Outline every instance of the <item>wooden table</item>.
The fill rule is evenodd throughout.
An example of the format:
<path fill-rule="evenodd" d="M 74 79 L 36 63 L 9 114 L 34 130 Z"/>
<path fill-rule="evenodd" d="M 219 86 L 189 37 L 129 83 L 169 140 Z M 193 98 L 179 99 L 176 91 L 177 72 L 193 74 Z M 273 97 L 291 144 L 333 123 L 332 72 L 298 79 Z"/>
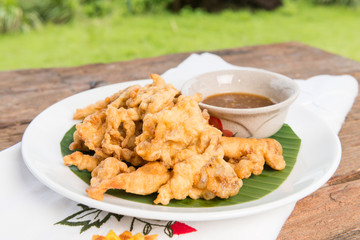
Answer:
<path fill-rule="evenodd" d="M 131 80 L 148 78 L 149 73 L 162 73 L 168 69 L 176 66 L 191 54 L 183 53 L 150 58 L 107 64 L 96 64 L 77 67 L 65 68 L 37 69 L 0 72 L 0 151 L 20 141 L 24 131 L 32 119 L 43 110 L 54 103 L 66 97 L 85 90 L 109 84 Z M 305 239 L 360 239 L 360 136 L 359 132 L 360 124 L 360 97 L 358 96 L 351 111 L 348 115 L 339 135 L 342 144 L 343 152 L 340 166 L 332 178 L 316 192 L 298 202 L 293 212 L 283 227 L 278 239 L 284 240 Z M 360 63 L 295 42 L 221 50 L 213 52 L 229 62 L 236 65 L 262 68 L 284 74 L 294 78 L 305 79 L 312 76 L 322 74 L 332 74 L 336 75 L 349 74 L 360 80 Z"/>

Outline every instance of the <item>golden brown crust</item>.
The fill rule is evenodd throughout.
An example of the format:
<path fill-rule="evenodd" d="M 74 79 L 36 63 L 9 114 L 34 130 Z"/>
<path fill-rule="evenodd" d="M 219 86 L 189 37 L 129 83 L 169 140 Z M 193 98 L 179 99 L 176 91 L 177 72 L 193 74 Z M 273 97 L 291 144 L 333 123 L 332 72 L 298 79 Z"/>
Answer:
<path fill-rule="evenodd" d="M 64 164 L 68 166 L 70 165 L 74 165 L 78 167 L 79 170 L 83 170 L 85 169 L 91 172 L 92 171 L 96 168 L 99 162 L 99 159 L 95 158 L 95 157 L 83 154 L 82 152 L 77 151 L 73 153 L 64 157 Z"/>
<path fill-rule="evenodd" d="M 208 124 L 209 116 L 206 110 L 202 111 L 198 104 L 201 100 L 201 95 L 187 96 L 181 95 L 172 85 L 168 84 L 158 75 L 152 74 L 153 83 L 143 87 L 135 85 L 123 90 L 104 100 L 76 112 L 74 118 L 84 120 L 77 124 L 73 142 L 69 148 L 76 149 L 92 150 L 96 153 L 92 157 L 78 152 L 64 157 L 64 164 L 72 164 L 92 172 L 91 184 L 87 192 L 92 199 L 102 200 L 105 192 L 109 189 L 122 189 L 128 192 L 143 195 L 159 192 L 153 203 L 167 205 L 173 199 L 183 199 L 189 196 L 194 199 L 200 198 L 211 199 L 215 197 L 228 198 L 237 194 L 243 184 L 241 179 L 249 177 L 253 174 L 260 174 L 265 163 L 275 169 L 280 170 L 285 167 L 281 145 L 273 139 L 251 139 L 222 137 L 221 131 Z M 123 160 L 133 165 L 129 167 Z"/>
<path fill-rule="evenodd" d="M 241 179 L 250 177 L 251 174 L 259 175 L 262 171 L 265 163 L 275 170 L 281 170 L 285 168 L 286 164 L 282 154 L 282 147 L 280 143 L 274 139 L 266 138 L 268 139 L 260 139 L 250 138 L 252 139 L 233 137 L 222 137 L 220 142 L 224 149 L 224 153 L 225 157 L 229 159 L 228 161 Z"/>

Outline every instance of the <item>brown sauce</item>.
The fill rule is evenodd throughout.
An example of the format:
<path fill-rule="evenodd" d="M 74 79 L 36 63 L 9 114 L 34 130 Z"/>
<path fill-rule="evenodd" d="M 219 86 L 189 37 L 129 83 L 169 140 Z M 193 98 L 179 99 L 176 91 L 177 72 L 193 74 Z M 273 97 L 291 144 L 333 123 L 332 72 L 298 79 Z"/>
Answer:
<path fill-rule="evenodd" d="M 269 106 L 275 104 L 270 99 L 264 96 L 259 95 L 250 93 L 234 92 L 230 93 L 224 93 L 212 95 L 204 99 L 202 102 L 206 104 L 215 106 L 219 107 L 232 108 L 253 108 Z"/>

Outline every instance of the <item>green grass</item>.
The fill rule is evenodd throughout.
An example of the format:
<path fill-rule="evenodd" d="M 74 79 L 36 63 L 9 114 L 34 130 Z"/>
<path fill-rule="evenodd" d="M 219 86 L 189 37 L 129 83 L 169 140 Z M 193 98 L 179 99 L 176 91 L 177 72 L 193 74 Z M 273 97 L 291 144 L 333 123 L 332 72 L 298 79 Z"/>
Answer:
<path fill-rule="evenodd" d="M 227 11 L 217 14 L 210 14 L 199 11 L 184 11 L 180 14 L 173 14 L 165 12 L 137 15 L 114 14 L 105 18 L 89 19 L 79 19 L 65 25 L 47 25 L 41 29 L 33 32 L 4 35 L 0 35 L 0 70 L 7 70 L 31 68 L 74 66 L 91 63 L 122 61 L 137 58 L 149 57 L 173 53 L 202 50 L 207 51 L 252 45 L 292 41 L 297 41 L 335 53 L 352 59 L 360 61 L 360 9 L 337 6 L 313 6 L 303 2 L 287 0 L 284 7 L 271 12 L 261 11 L 251 12 L 246 10 L 234 11 Z"/>

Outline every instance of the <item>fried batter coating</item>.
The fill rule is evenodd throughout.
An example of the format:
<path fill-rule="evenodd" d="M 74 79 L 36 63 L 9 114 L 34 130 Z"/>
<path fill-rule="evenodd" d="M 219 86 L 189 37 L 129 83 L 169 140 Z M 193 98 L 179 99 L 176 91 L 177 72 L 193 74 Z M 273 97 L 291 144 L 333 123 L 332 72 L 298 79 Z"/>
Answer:
<path fill-rule="evenodd" d="M 124 102 L 129 98 L 132 93 L 137 91 L 140 87 L 139 85 L 135 85 L 130 87 L 129 87 L 114 94 L 110 97 L 108 97 L 103 100 L 99 101 L 94 104 L 92 104 L 82 109 L 77 109 L 73 117 L 74 120 L 82 120 L 86 117 L 90 115 L 103 110 L 106 109 L 109 104 L 117 105 L 118 108 L 122 106 L 124 106 Z"/>
<path fill-rule="evenodd" d="M 165 81 L 158 74 L 152 74 L 153 83 L 142 87 L 137 85 L 129 87 L 114 94 L 110 97 L 82 109 L 78 109 L 74 115 L 74 119 L 83 120 L 75 126 L 74 141 L 69 148 L 73 150 L 92 150 L 96 153 L 92 156 L 77 152 L 64 157 L 64 163 L 78 166 L 79 169 L 87 169 L 92 172 L 90 186 L 86 191 L 91 198 L 101 200 L 108 189 L 121 189 L 127 192 L 143 195 L 159 192 L 153 203 L 167 205 L 173 199 L 184 199 L 189 196 L 194 199 L 203 198 L 208 200 L 215 197 L 226 198 L 232 197 L 238 193 L 243 183 L 241 179 L 249 177 L 253 174 L 261 174 L 265 163 L 274 169 L 281 170 L 285 167 L 281 145 L 273 139 L 251 139 L 222 137 L 222 132 L 208 123 L 210 117 L 207 111 L 200 109 L 201 93 L 190 96 L 181 95 L 179 91 Z M 124 161 L 131 163 L 130 168 Z"/>
<path fill-rule="evenodd" d="M 238 178 L 234 170 L 226 161 L 221 158 L 214 158 L 207 163 L 200 172 L 196 180 L 194 185 L 199 189 L 203 189 L 202 198 L 207 200 L 212 198 L 216 196 L 222 198 L 228 198 L 236 195 L 239 191 L 242 186 L 242 180 Z"/>
<path fill-rule="evenodd" d="M 76 150 L 85 151 L 89 151 L 89 149 L 85 144 L 84 142 L 79 135 L 78 131 L 75 131 L 73 135 L 73 142 L 70 144 L 69 149 L 73 151 Z"/>
<path fill-rule="evenodd" d="M 119 159 L 121 157 L 126 158 L 124 154 L 123 149 L 128 145 L 129 141 L 134 134 L 136 129 L 136 125 L 135 121 L 139 121 L 139 116 L 134 108 L 128 109 L 122 108 L 118 109 L 111 106 L 109 106 L 106 111 L 106 129 L 102 143 L 102 148 L 103 152 L 109 155 L 113 155 Z M 122 131 L 118 130 L 122 124 Z"/>
<path fill-rule="evenodd" d="M 173 175 L 169 181 L 158 190 L 159 194 L 153 203 L 167 205 L 171 199 L 184 199 L 189 196 L 195 199 L 201 197 L 206 199 L 210 199 L 216 196 L 223 198 L 227 198 L 236 195 L 242 185 L 242 181 L 238 179 L 236 174 L 232 168 L 223 160 L 223 150 L 219 144 L 219 140 L 220 136 L 215 136 L 209 140 L 209 145 L 203 154 L 198 154 L 176 164 L 172 170 Z M 199 190 L 195 192 L 195 188 Z"/>
<path fill-rule="evenodd" d="M 76 130 L 78 137 L 78 141 L 83 141 L 85 146 L 91 150 L 95 150 L 99 148 L 101 148 L 101 144 L 104 137 L 104 135 L 106 131 L 106 124 L 105 126 L 106 119 L 106 115 L 105 111 L 101 111 L 90 115 L 86 117 L 82 123 L 76 125 Z"/>
<path fill-rule="evenodd" d="M 178 97 L 176 104 L 172 109 L 166 110 L 153 114 L 149 114 L 144 117 L 143 124 L 143 133 L 136 138 L 136 153 L 147 161 L 154 161 L 159 159 L 172 168 L 177 161 L 176 157 L 179 157 L 178 153 L 184 153 L 185 149 L 191 148 L 196 154 L 204 152 L 208 144 L 208 139 L 212 137 L 212 136 L 217 137 L 221 136 L 221 132 L 215 128 L 211 127 L 204 118 L 198 103 L 201 99 L 201 95 L 199 94 L 192 97 L 182 95 Z"/>
<path fill-rule="evenodd" d="M 189 195 L 190 191 L 193 187 L 195 178 L 196 175 L 200 173 L 200 171 L 206 163 L 210 161 L 214 157 L 209 154 L 196 154 L 189 158 L 184 161 L 177 163 L 174 167 L 172 173 L 173 175 L 169 181 L 159 189 L 157 198 L 155 199 L 154 203 L 159 204 L 167 205 L 171 199 L 179 199 L 177 200 L 185 199 Z"/>
<path fill-rule="evenodd" d="M 194 155 L 193 157 L 183 162 L 176 164 L 173 171 L 173 177 L 164 185 L 158 190 L 159 194 L 153 203 L 167 205 L 171 199 L 176 199 L 181 200 L 189 196 L 194 199 L 202 198 L 209 200 L 215 197 L 228 198 L 236 195 L 239 191 L 242 185 L 242 180 L 238 178 L 233 169 L 221 158 L 216 158 L 204 155 Z"/>
<path fill-rule="evenodd" d="M 126 102 L 127 106 L 133 108 L 137 107 L 139 109 L 139 113 L 143 117 L 148 113 L 155 113 L 165 109 L 172 108 L 174 99 L 180 92 L 171 85 L 170 84 L 166 84 L 164 80 L 160 76 L 156 74 L 151 74 L 150 77 L 154 82 L 150 85 L 139 89 L 135 97 L 129 98 Z"/>
<path fill-rule="evenodd" d="M 99 162 L 99 159 L 95 158 L 95 157 L 83 154 L 82 152 L 77 151 L 73 153 L 64 157 L 64 164 L 67 166 L 72 165 L 77 166 L 79 170 L 83 170 L 85 169 L 91 172 L 92 171 L 96 168 Z"/>
<path fill-rule="evenodd" d="M 129 167 L 123 162 L 115 158 L 111 157 L 110 157 L 100 162 L 100 163 L 91 173 L 92 178 L 90 184 L 94 186 L 98 185 L 101 182 L 105 179 L 109 179 L 121 173 L 129 173 L 134 171 L 136 169 L 133 167 Z"/>
<path fill-rule="evenodd" d="M 100 164 L 92 171 L 91 175 L 93 179 L 95 178 L 99 178 L 100 180 L 105 179 L 107 179 L 115 176 L 120 173 L 126 173 L 131 172 L 135 170 L 133 167 L 129 167 L 123 162 L 118 160 L 118 159 L 111 157 L 110 157 L 100 162 Z"/>
<path fill-rule="evenodd" d="M 262 171 L 265 163 L 275 170 L 281 170 L 285 168 L 286 164 L 282 154 L 282 147 L 280 143 L 274 139 L 256 139 L 252 138 L 252 139 L 233 137 L 222 137 L 220 142 L 224 149 L 224 153 L 225 157 L 229 158 L 229 162 L 237 173 L 239 178 L 248 178 L 252 174 L 259 175 Z"/>
<path fill-rule="evenodd" d="M 118 237 L 113 230 L 110 230 L 107 234 L 106 236 L 94 235 L 93 234 L 92 240 L 157 240 L 157 234 L 151 235 L 143 235 L 140 233 L 138 233 L 134 235 L 129 231 L 125 231 L 121 234 Z"/>
<path fill-rule="evenodd" d="M 110 156 L 125 160 L 136 166 L 144 165 L 146 162 L 142 159 L 134 152 L 135 144 L 135 139 L 142 131 L 142 120 L 147 113 L 154 113 L 164 109 L 171 108 L 174 104 L 174 99 L 180 92 L 171 85 L 167 83 L 158 75 L 152 73 L 153 83 L 143 87 L 137 85 L 129 87 L 116 93 L 112 96 L 87 107 L 83 109 L 78 109 L 74 115 L 74 119 L 83 119 L 83 122 L 76 125 L 76 130 L 74 133 L 74 142 L 70 145 L 70 149 L 88 150 L 92 150 L 104 159 Z"/>
<path fill-rule="evenodd" d="M 158 162 L 150 162 L 141 167 L 134 171 L 129 173 L 120 173 L 116 176 L 99 180 L 91 181 L 91 185 L 89 189 L 86 190 L 89 196 L 94 199 L 101 200 L 103 199 L 103 194 L 109 189 L 122 189 L 128 192 L 137 194 L 141 195 L 145 195 L 157 192 L 160 187 L 169 180 L 170 176 L 170 171 L 162 164 Z"/>

